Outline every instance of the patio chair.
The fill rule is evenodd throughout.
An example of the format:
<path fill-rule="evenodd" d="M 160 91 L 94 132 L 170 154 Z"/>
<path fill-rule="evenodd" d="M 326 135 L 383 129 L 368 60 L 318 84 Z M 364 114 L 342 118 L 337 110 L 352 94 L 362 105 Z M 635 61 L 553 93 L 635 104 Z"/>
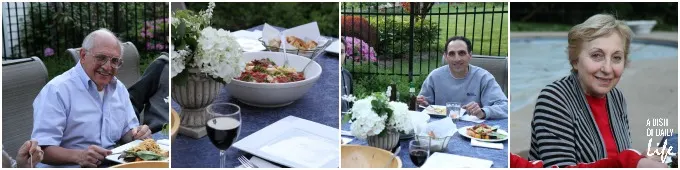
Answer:
<path fill-rule="evenodd" d="M 48 80 L 48 73 L 47 69 L 41 60 L 37 57 L 3 61 L 2 68 L 3 72 L 2 89 L 3 94 L 2 107 L 2 138 L 3 148 L 11 157 L 15 157 L 18 150 L 25 141 L 30 140 L 33 126 L 33 102 L 41 90 Z"/>
<path fill-rule="evenodd" d="M 122 44 L 124 50 L 122 55 L 124 64 L 118 70 L 118 74 L 116 77 L 128 88 L 137 81 L 140 77 L 140 56 L 134 44 L 130 42 L 126 42 Z M 66 51 L 73 57 L 74 61 L 78 62 L 80 58 L 80 48 L 71 48 Z"/>
<path fill-rule="evenodd" d="M 343 68 L 344 69 L 341 69 L 341 95 L 348 95 L 352 94 L 353 96 L 353 81 L 352 74 L 348 71 Z M 347 110 L 353 106 L 349 102 L 342 100 L 341 103 L 341 111 L 344 112 L 349 111 Z"/>
<path fill-rule="evenodd" d="M 473 55 L 470 64 L 480 67 L 490 72 L 494 77 L 497 82 L 500 86 L 506 96 L 508 95 L 507 83 L 508 81 L 508 74 L 507 57 L 489 56 L 477 55 Z M 442 65 L 448 64 L 442 55 Z"/>

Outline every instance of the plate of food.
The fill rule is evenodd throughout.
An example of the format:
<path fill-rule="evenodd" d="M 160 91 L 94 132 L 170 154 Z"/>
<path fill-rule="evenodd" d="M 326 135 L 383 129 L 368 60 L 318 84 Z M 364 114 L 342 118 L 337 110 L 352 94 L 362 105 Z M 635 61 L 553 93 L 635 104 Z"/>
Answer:
<path fill-rule="evenodd" d="M 498 142 L 507 140 L 509 135 L 507 131 L 501 129 L 496 126 L 491 126 L 484 124 L 476 124 L 478 125 L 463 127 L 458 129 L 458 133 L 465 137 L 476 140 L 486 142 Z"/>
<path fill-rule="evenodd" d="M 260 107 L 280 107 L 288 105 L 305 95 L 315 84 L 320 77 L 322 72 L 321 65 L 315 61 L 305 57 L 297 55 L 274 52 L 248 52 L 243 54 L 242 61 L 251 63 L 241 71 L 241 75 L 235 78 L 229 83 L 225 85 L 231 96 L 248 105 Z M 289 64 L 286 66 L 285 58 L 288 58 Z"/>
<path fill-rule="evenodd" d="M 106 157 L 106 159 L 115 162 L 122 163 L 126 163 L 144 161 L 169 161 L 169 146 L 165 145 L 160 145 L 153 139 L 147 139 L 143 141 L 141 140 L 136 140 L 126 144 L 110 150 L 114 153 Z"/>
<path fill-rule="evenodd" d="M 250 61 L 246 63 L 245 71 L 242 72 L 240 76 L 235 79 L 247 82 L 262 83 L 284 83 L 300 81 L 305 80 L 304 73 L 302 72 L 297 72 L 295 68 L 282 66 L 279 66 L 274 62 L 268 58 L 261 59 L 257 59 Z"/>
<path fill-rule="evenodd" d="M 424 108 L 423 112 L 424 112 L 432 116 L 443 117 L 443 116 L 447 116 L 446 111 L 446 106 L 436 105 L 429 105 L 428 107 Z"/>

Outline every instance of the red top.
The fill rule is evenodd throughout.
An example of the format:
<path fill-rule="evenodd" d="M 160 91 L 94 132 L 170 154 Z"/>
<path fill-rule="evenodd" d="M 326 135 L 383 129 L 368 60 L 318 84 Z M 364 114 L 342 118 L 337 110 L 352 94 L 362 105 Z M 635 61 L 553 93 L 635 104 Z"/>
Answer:
<path fill-rule="evenodd" d="M 597 125 L 603 138 L 608 157 L 610 158 L 619 154 L 615 139 L 612 132 L 610 125 L 609 116 L 608 111 L 606 105 L 606 98 L 598 98 L 586 95 L 587 101 L 589 105 Z"/>

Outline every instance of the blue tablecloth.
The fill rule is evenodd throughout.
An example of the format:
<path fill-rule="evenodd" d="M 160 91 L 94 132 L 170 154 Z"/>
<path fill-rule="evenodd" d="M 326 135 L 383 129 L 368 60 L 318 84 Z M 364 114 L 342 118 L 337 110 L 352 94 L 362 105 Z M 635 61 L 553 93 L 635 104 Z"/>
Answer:
<path fill-rule="evenodd" d="M 450 140 L 446 153 L 489 160 L 493 161 L 492 168 L 508 168 L 508 141 L 503 141 L 504 149 L 502 150 L 471 146 L 469 139 L 456 133 Z M 398 154 L 402 162 L 402 168 L 416 168 L 409 156 L 409 141 L 414 139 L 400 140 L 401 151 Z M 488 120 L 482 123 L 484 123 L 492 126 L 497 125 L 502 129 L 508 131 L 508 119 L 502 119 L 500 120 Z M 457 121 L 455 123 L 458 128 L 475 125 L 477 123 L 464 121 Z M 355 138 L 348 144 L 367 145 L 367 141 Z M 350 131 L 350 124 L 343 124 L 342 129 Z M 438 120 L 442 118 L 433 118 L 429 120 L 431 121 Z"/>
<path fill-rule="evenodd" d="M 338 115 L 339 99 L 338 95 L 339 83 L 339 62 L 338 57 L 323 53 L 314 60 L 322 66 L 322 73 L 319 79 L 309 92 L 301 98 L 290 105 L 279 108 L 261 108 L 249 106 L 239 102 L 235 99 L 231 98 L 225 88 L 221 90 L 214 103 L 223 102 L 231 102 L 240 106 L 242 110 L 242 120 L 241 133 L 238 138 L 241 139 L 273 123 L 290 115 L 309 120 L 332 127 L 339 127 L 339 119 Z M 172 145 L 172 168 L 178 168 L 201 167 L 219 167 L 219 151 L 209 140 L 207 136 L 196 140 L 179 134 Z M 226 167 L 235 167 L 240 165 L 236 157 L 246 154 L 235 148 L 231 148 L 226 151 L 227 157 Z M 173 101 L 171 106 L 178 111 L 180 111 L 179 105 Z M 263 29 L 263 25 L 248 29 L 250 31 Z M 285 29 L 276 27 L 280 30 Z"/>

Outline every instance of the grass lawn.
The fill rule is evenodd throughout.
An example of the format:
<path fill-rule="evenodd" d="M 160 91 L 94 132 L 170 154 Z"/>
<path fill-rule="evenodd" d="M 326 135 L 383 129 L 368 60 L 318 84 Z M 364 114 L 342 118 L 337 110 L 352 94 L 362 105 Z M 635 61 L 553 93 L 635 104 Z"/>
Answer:
<path fill-rule="evenodd" d="M 500 56 L 508 56 L 507 50 L 508 44 L 508 13 L 497 13 L 493 14 L 465 14 L 442 16 L 430 16 L 426 19 L 438 20 L 440 25 L 440 38 L 439 45 L 442 49 L 448 37 L 457 36 L 464 36 L 470 39 L 473 43 L 473 54 Z M 501 6 L 492 7 L 492 3 L 486 3 L 486 8 L 482 8 L 481 3 L 474 3 L 476 4 L 480 4 L 478 8 L 476 8 L 476 12 L 480 12 L 486 10 L 486 12 L 497 11 L 501 11 L 503 10 Z M 470 4 L 466 10 L 463 5 L 457 5 L 455 6 L 451 6 L 450 12 L 454 14 L 457 6 L 459 12 L 475 12 L 475 10 Z M 431 13 L 444 13 L 448 13 L 446 4 L 438 4 L 433 7 Z M 509 7 L 505 6 L 505 11 L 507 11 Z"/>

